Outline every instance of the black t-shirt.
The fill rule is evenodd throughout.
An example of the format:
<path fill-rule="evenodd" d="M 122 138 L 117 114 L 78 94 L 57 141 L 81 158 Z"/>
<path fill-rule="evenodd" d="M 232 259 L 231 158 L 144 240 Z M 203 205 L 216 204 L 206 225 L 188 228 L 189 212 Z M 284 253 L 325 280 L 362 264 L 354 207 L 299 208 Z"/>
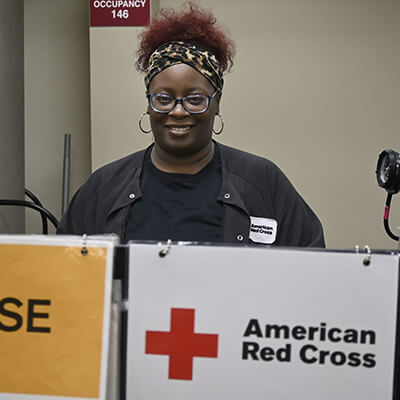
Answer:
<path fill-rule="evenodd" d="M 151 240 L 164 241 L 169 239 L 177 241 L 222 242 L 222 204 L 217 199 L 221 184 L 221 170 L 219 152 L 216 148 L 212 161 L 196 174 L 188 174 L 168 173 L 158 170 L 152 163 L 149 150 L 146 152 L 141 180 L 142 197 L 133 204 L 129 213 L 125 234 L 125 241 L 134 240 Z"/>

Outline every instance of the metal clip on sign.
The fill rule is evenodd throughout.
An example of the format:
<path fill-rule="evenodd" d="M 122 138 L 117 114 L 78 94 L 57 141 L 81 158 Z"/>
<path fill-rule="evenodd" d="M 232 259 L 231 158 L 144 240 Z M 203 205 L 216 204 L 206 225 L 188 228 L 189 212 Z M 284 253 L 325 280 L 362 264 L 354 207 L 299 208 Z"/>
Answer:
<path fill-rule="evenodd" d="M 363 263 L 365 266 L 369 266 L 371 263 L 371 250 L 369 246 L 367 245 L 365 245 L 364 248 L 367 254 L 368 255 L 364 258 Z"/>
<path fill-rule="evenodd" d="M 367 255 L 366 256 L 363 260 L 363 265 L 366 266 L 370 266 L 371 262 L 371 251 L 370 246 L 366 245 L 365 244 L 364 249 Z M 360 249 L 359 245 L 356 245 L 355 248 L 355 253 L 358 254 L 360 253 Z"/>
<path fill-rule="evenodd" d="M 171 248 L 171 243 L 172 243 L 171 239 L 168 239 L 167 244 L 167 246 L 159 251 L 159 257 L 163 258 L 164 257 L 168 254 Z"/>
<path fill-rule="evenodd" d="M 83 234 L 82 237 L 82 246 L 81 253 L 83 256 L 87 256 L 88 254 L 88 250 L 86 246 L 87 244 L 87 234 Z"/>

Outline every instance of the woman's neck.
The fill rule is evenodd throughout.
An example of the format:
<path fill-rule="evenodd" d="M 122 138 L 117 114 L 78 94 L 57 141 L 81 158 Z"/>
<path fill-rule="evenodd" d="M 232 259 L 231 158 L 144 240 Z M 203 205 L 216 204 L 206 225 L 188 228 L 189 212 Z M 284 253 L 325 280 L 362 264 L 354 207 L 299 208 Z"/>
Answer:
<path fill-rule="evenodd" d="M 165 172 L 172 173 L 195 174 L 205 167 L 213 158 L 214 154 L 214 143 L 210 141 L 210 144 L 201 151 L 191 155 L 177 157 L 166 152 L 155 144 L 151 152 L 151 159 L 154 166 L 158 169 Z"/>

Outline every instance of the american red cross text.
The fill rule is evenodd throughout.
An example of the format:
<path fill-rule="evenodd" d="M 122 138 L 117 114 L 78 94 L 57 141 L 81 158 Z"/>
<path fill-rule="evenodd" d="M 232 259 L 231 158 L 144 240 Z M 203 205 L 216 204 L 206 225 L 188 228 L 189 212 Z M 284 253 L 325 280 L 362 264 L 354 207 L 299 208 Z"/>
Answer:
<path fill-rule="evenodd" d="M 171 328 L 170 332 L 154 331 L 146 331 L 146 343 L 145 354 L 152 354 L 169 355 L 169 379 L 173 379 L 192 380 L 193 364 L 193 357 L 217 357 L 218 349 L 218 335 L 214 334 L 204 334 L 194 333 L 194 323 L 195 309 L 185 309 L 171 308 Z"/>

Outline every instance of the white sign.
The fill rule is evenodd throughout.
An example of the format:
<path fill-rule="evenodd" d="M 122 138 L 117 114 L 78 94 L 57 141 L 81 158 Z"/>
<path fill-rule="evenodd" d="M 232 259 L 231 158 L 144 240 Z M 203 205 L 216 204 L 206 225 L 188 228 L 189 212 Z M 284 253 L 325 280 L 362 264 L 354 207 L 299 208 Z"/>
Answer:
<path fill-rule="evenodd" d="M 257 399 L 291 400 L 296 398 L 311 400 L 392 400 L 399 258 L 395 255 L 373 254 L 370 266 L 363 266 L 364 255 L 339 252 L 200 246 L 173 246 L 165 257 L 159 257 L 160 245 L 132 244 L 130 248 L 130 267 L 127 360 L 127 399 L 145 400 L 160 399 Z"/>

